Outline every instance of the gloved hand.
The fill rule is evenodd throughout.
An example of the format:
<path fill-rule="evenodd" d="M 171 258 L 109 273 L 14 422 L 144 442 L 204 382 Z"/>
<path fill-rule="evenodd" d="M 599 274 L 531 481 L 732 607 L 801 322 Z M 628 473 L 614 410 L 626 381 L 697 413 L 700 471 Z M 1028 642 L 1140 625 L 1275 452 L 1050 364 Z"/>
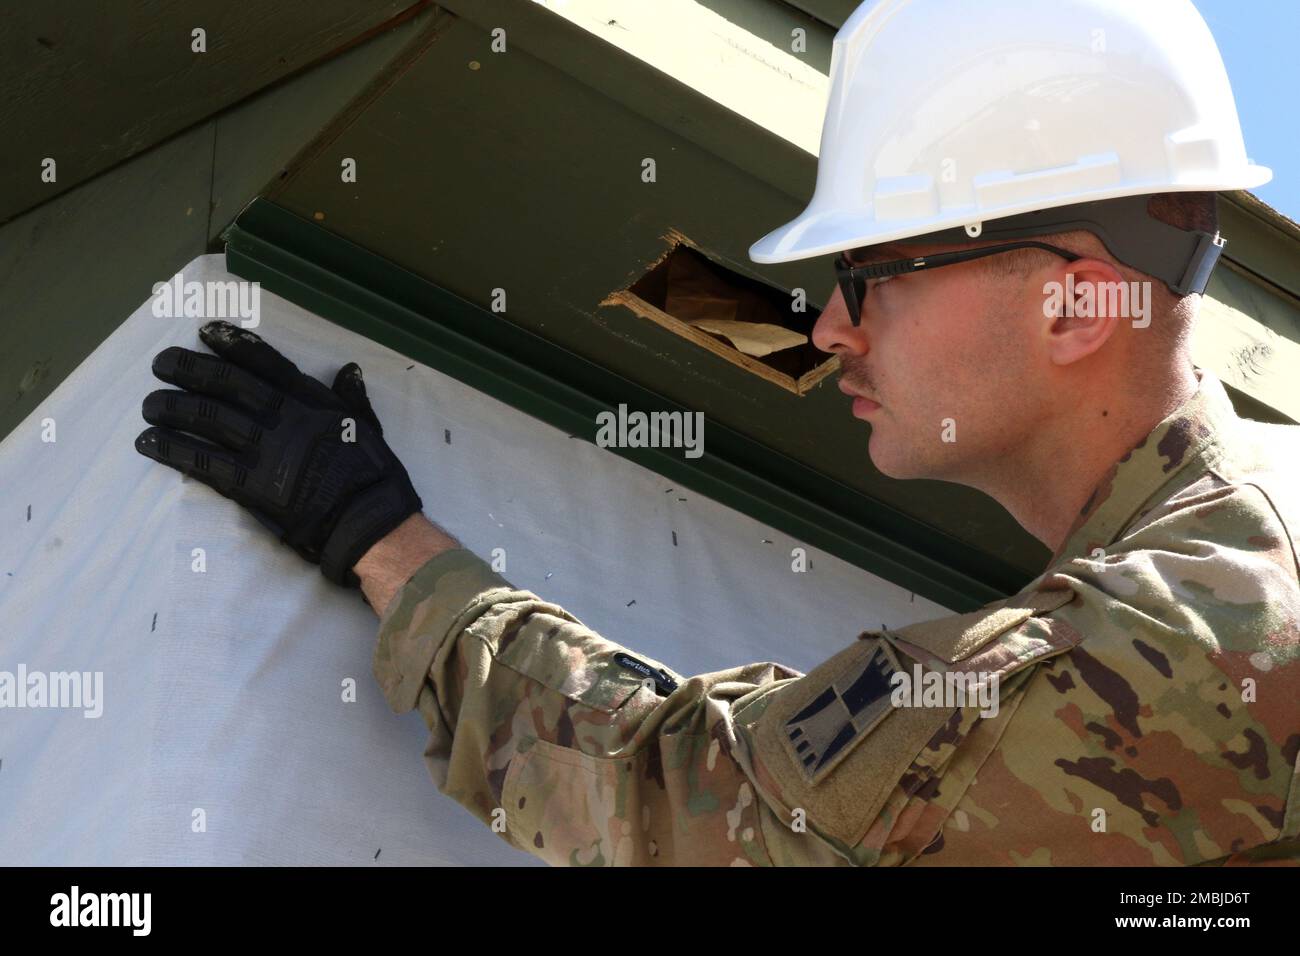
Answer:
<path fill-rule="evenodd" d="M 224 321 L 211 321 L 199 329 L 200 338 L 217 356 L 172 346 L 158 353 L 151 366 L 156 377 L 185 390 L 155 390 L 143 400 L 142 415 L 151 425 L 135 439 L 138 452 L 198 479 L 246 508 L 306 560 L 319 564 L 327 579 L 349 588 L 360 584 L 351 567 L 379 540 L 423 507 L 406 471 L 384 440 L 381 426 L 368 400 L 359 366 L 350 362 L 337 372 L 332 389 L 303 372 L 254 333 Z"/>

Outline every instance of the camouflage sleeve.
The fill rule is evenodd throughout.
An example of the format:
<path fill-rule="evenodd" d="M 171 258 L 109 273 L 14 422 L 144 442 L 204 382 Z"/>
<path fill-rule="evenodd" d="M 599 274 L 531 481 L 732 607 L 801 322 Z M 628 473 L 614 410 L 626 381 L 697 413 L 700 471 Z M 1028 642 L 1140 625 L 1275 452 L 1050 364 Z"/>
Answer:
<path fill-rule="evenodd" d="M 514 846 L 557 865 L 1187 864 L 1296 861 L 1300 811 L 1297 787 L 1297 582 L 1282 540 L 1232 508 L 1199 506 L 1159 515 L 1107 554 L 1063 563 L 1023 592 L 973 611 L 892 630 L 867 631 L 807 675 L 767 662 L 684 679 L 659 662 L 605 640 L 566 611 L 508 583 L 468 550 L 446 551 L 423 566 L 384 612 L 374 670 L 394 711 L 418 708 L 431 732 L 425 757 L 436 784 Z"/>
<path fill-rule="evenodd" d="M 953 803 L 998 738 L 1028 667 L 1076 642 L 1072 630 L 1048 628 L 1037 616 L 1072 596 L 1070 591 L 1038 595 L 1016 607 L 1003 602 L 926 633 L 927 656 L 968 680 L 981 668 L 1002 678 L 1003 718 L 994 719 L 974 686 L 964 707 L 917 697 L 914 707 L 892 705 L 893 674 L 908 667 L 906 629 L 889 635 L 869 631 L 807 676 L 776 664 L 761 663 L 688 678 L 599 636 L 562 608 L 514 587 L 468 550 L 458 549 L 432 558 L 403 588 L 382 617 L 374 671 L 394 711 L 418 708 L 431 732 L 425 756 L 436 785 L 517 848 L 562 865 L 863 865 L 908 862 L 933 842 Z"/>
<path fill-rule="evenodd" d="M 557 865 L 738 865 L 770 863 L 755 793 L 737 745 L 733 716 L 737 706 L 794 679 L 798 673 L 768 663 L 686 679 L 647 656 L 631 652 L 595 634 L 567 611 L 509 583 L 471 552 L 459 548 L 433 557 L 401 590 L 382 616 L 373 669 L 394 712 L 417 708 L 432 732 L 424 756 L 438 788 L 461 804 L 512 845 Z"/>

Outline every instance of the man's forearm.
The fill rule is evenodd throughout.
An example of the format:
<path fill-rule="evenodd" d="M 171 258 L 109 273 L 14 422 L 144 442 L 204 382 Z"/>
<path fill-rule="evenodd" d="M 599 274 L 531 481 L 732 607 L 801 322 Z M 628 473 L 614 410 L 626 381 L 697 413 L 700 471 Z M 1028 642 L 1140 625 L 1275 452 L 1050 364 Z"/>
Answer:
<path fill-rule="evenodd" d="M 360 579 L 360 587 L 377 615 L 381 617 L 394 596 L 426 562 L 441 552 L 462 547 L 459 542 L 436 527 L 421 513 L 415 513 L 382 539 L 374 544 L 352 568 Z"/>

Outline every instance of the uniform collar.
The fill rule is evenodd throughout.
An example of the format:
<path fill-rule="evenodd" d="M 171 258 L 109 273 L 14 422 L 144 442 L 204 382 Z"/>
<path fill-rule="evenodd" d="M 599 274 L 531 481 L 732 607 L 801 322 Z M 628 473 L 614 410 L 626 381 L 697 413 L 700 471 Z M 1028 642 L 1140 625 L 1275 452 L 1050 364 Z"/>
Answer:
<path fill-rule="evenodd" d="M 1095 548 L 1108 548 L 1154 495 L 1177 475 L 1199 461 L 1203 467 L 1211 467 L 1224 456 L 1239 419 L 1220 381 L 1209 371 L 1194 366 L 1198 387 L 1192 396 L 1111 467 L 1086 502 L 1060 547 L 1049 562 L 1049 568 L 1063 560 L 1090 556 Z"/>

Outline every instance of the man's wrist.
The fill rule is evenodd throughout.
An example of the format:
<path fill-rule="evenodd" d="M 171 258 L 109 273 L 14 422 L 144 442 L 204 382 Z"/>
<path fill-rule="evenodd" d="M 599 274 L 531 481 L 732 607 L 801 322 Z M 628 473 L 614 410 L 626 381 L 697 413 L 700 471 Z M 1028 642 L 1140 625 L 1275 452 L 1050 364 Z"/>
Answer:
<path fill-rule="evenodd" d="M 352 568 L 360 580 L 360 586 L 372 608 L 381 617 L 397 593 L 423 565 L 439 553 L 461 547 L 459 542 L 439 529 L 420 512 L 415 512 L 391 532 L 372 546 Z"/>

